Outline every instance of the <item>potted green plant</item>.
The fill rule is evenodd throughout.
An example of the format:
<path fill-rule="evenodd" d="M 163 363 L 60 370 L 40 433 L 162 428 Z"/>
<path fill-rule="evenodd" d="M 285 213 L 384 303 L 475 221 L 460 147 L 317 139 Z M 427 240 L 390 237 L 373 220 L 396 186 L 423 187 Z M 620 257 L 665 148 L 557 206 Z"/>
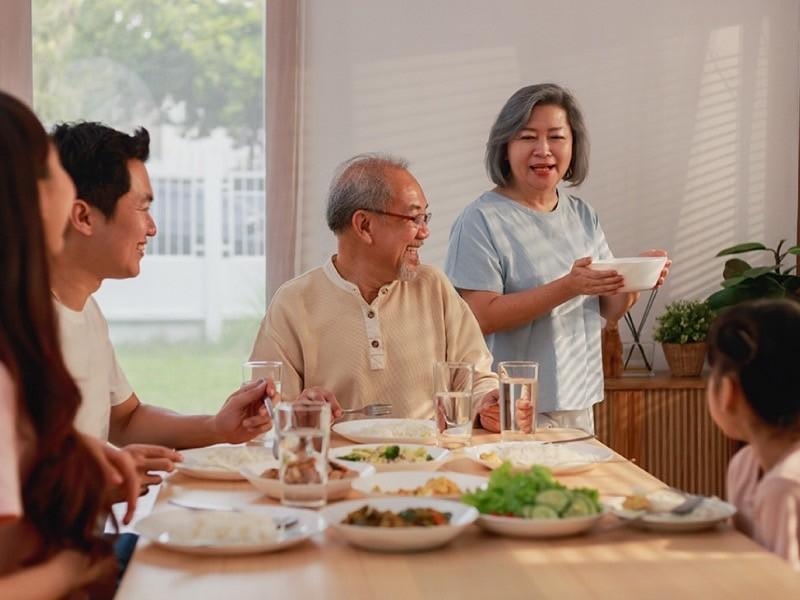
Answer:
<path fill-rule="evenodd" d="M 657 324 L 654 334 L 654 339 L 662 344 L 664 354 L 673 377 L 688 377 L 700 375 L 704 364 L 706 352 L 706 340 L 714 315 L 707 302 L 696 300 L 677 300 L 667 305 L 663 314 L 657 317 Z"/>
<path fill-rule="evenodd" d="M 771 253 L 773 264 L 754 267 L 740 258 L 731 258 L 724 263 L 722 289 L 710 295 L 707 301 L 712 310 L 718 310 L 744 301 L 762 298 L 787 298 L 800 301 L 800 276 L 791 273 L 797 267 L 794 265 L 784 268 L 783 263 L 788 255 L 800 256 L 800 244 L 781 251 L 786 240 L 780 240 L 775 250 L 757 242 L 747 242 L 723 249 L 716 255 L 719 257 L 758 251 Z"/>

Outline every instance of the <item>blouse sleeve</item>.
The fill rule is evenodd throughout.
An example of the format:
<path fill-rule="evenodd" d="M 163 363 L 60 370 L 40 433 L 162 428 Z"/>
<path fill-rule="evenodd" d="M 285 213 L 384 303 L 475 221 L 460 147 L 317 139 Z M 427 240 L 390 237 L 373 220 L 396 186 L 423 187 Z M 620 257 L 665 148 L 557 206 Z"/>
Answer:
<path fill-rule="evenodd" d="M 461 289 L 494 292 L 500 294 L 504 293 L 504 285 L 502 267 L 499 253 L 492 239 L 492 232 L 484 214 L 477 210 L 468 208 L 460 216 L 454 224 L 450 235 L 444 270 L 455 287 Z"/>

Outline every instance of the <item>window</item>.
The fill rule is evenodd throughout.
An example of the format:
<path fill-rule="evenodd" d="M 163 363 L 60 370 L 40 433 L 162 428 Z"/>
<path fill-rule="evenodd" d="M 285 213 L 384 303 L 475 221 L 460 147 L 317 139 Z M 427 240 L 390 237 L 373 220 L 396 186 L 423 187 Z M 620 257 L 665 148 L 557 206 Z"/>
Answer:
<path fill-rule="evenodd" d="M 120 361 L 137 394 L 147 402 L 190 412 L 214 412 L 240 381 L 239 365 L 246 358 L 265 304 L 265 251 L 264 0 L 36 0 L 32 1 L 34 108 L 48 127 L 60 121 L 96 120 L 127 132 L 144 125 L 151 133 L 151 157 L 147 164 L 156 197 L 152 208 L 159 232 L 148 248 L 140 276 L 133 280 L 104 282 L 96 297 L 108 320 Z"/>

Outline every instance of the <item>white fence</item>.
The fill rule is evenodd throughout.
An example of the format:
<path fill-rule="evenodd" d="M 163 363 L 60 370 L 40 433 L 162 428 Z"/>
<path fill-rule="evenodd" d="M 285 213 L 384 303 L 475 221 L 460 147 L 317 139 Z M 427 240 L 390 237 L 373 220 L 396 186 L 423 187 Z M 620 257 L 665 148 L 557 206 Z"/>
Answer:
<path fill-rule="evenodd" d="M 118 338 L 189 337 L 200 331 L 208 339 L 218 339 L 224 319 L 254 316 L 263 312 L 265 301 L 265 185 L 263 173 L 238 171 L 220 176 L 188 177 L 152 174 L 152 182 L 155 200 L 152 209 L 159 233 L 148 243 L 148 254 L 142 264 L 141 274 L 133 280 L 105 282 L 98 294 L 98 299 Z"/>

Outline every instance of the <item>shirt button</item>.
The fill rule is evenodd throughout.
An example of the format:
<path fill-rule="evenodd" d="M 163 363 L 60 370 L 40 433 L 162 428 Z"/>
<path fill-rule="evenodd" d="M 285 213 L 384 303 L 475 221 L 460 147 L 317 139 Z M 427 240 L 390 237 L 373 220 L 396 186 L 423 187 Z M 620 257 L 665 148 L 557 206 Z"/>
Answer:
<path fill-rule="evenodd" d="M 384 295 L 388 292 L 388 289 L 386 288 L 382 288 L 380 293 Z"/>
<path fill-rule="evenodd" d="M 367 317 L 371 319 L 374 318 L 375 314 L 374 311 L 370 310 L 367 314 Z"/>
<path fill-rule="evenodd" d="M 380 346 L 380 342 L 377 340 L 373 340 L 371 343 L 371 344 L 373 348 L 377 348 Z"/>

